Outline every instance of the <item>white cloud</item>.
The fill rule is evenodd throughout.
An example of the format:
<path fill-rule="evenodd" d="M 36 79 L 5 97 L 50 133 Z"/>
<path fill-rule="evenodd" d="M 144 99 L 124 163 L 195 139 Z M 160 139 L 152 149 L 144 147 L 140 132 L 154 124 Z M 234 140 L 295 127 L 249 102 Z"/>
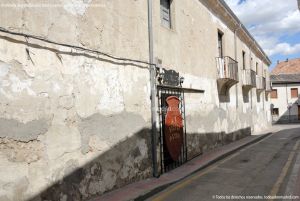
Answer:
<path fill-rule="evenodd" d="M 270 55 L 280 54 L 284 55 L 288 55 L 293 54 L 300 53 L 300 44 L 292 45 L 291 45 L 287 43 L 278 43 L 280 44 L 276 44 L 276 46 L 274 48 L 267 50 L 267 53 Z"/>
<path fill-rule="evenodd" d="M 272 22 L 278 22 L 287 17 L 292 12 L 297 10 L 297 4 L 296 0 L 272 0 L 274 1 L 268 0 L 247 0 L 240 4 L 239 5 L 240 0 L 225 0 L 228 4 L 238 16 L 245 25 L 249 26 L 255 24 L 266 24 Z"/>
<path fill-rule="evenodd" d="M 276 20 L 264 21 L 258 22 L 250 28 L 250 31 L 255 35 L 259 35 L 270 34 L 279 36 L 285 34 L 294 34 L 300 32 L 300 13 L 297 9 L 296 11 L 286 13 L 286 17 L 285 15 L 282 19 Z"/>
<path fill-rule="evenodd" d="M 225 0 L 242 22 L 249 30 L 252 35 L 253 35 L 269 56 L 276 54 L 282 54 L 286 55 L 291 54 L 300 53 L 300 44 L 290 44 L 280 41 L 280 37 L 293 34 L 300 33 L 300 13 L 298 9 L 297 2 L 296 0 L 247 0 L 240 3 L 240 0 Z"/>

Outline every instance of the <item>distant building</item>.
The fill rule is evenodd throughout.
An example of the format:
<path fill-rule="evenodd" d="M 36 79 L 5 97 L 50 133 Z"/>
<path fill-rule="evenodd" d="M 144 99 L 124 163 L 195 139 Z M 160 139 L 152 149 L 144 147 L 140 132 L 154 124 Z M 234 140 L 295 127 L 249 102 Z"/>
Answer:
<path fill-rule="evenodd" d="M 272 90 L 271 95 L 271 102 L 273 122 L 279 123 L 292 122 L 296 122 L 300 121 L 300 102 L 299 98 L 300 82 L 300 57 L 299 59 L 287 60 L 282 62 L 278 62 L 277 66 L 275 67 L 271 73 Z"/>

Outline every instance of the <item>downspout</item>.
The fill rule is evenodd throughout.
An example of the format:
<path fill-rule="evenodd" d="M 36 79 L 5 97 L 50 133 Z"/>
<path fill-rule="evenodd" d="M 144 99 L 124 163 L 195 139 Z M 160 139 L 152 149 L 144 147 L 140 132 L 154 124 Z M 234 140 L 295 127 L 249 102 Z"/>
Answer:
<path fill-rule="evenodd" d="M 151 93 L 150 97 L 151 101 L 151 121 L 152 127 L 151 132 L 152 146 L 152 150 L 153 170 L 153 176 L 155 177 L 159 177 L 158 173 L 157 156 L 157 137 L 156 118 L 157 120 L 156 113 L 156 105 L 155 101 L 156 95 L 156 79 L 155 81 L 156 73 L 156 68 L 154 64 L 153 47 L 153 36 L 152 15 L 152 8 L 153 4 L 152 0 L 148 0 L 148 30 L 149 50 L 149 58 L 150 68 L 149 72 L 150 76 L 150 83 Z"/>
<path fill-rule="evenodd" d="M 287 83 L 286 84 L 286 102 L 288 106 L 288 96 Z"/>
<path fill-rule="evenodd" d="M 289 105 L 288 101 L 289 103 L 288 98 L 288 90 L 287 85 L 288 85 L 286 82 L 286 100 L 287 106 L 289 113 L 288 120 L 290 124 L 290 109 Z"/>
<path fill-rule="evenodd" d="M 250 66 L 250 70 L 254 70 L 252 68 L 252 64 L 251 60 L 252 56 L 252 47 L 251 45 L 249 51 L 250 49 L 250 56 L 249 60 L 250 62 L 249 61 L 250 65 L 248 66 Z M 250 91 L 251 101 L 250 100 L 251 105 L 251 109 L 253 109 L 253 91 L 251 87 Z M 256 74 L 255 76 L 255 84 L 256 82 Z"/>
<path fill-rule="evenodd" d="M 263 105 L 263 111 L 265 111 L 265 100 L 266 92 L 267 79 L 267 75 L 266 75 L 263 63 L 263 61 L 261 61 L 262 63 L 262 77 L 266 76 L 265 77 L 265 84 L 264 82 L 265 86 L 265 90 L 263 93 L 262 91 Z"/>
<path fill-rule="evenodd" d="M 241 26 L 241 24 L 239 24 L 239 28 L 238 26 L 234 31 L 234 47 L 235 61 L 237 61 L 237 32 L 238 30 Z M 236 95 L 236 108 L 238 108 L 238 82 L 235 87 Z M 240 77 L 239 74 L 239 68 L 238 71 L 238 77 Z"/>

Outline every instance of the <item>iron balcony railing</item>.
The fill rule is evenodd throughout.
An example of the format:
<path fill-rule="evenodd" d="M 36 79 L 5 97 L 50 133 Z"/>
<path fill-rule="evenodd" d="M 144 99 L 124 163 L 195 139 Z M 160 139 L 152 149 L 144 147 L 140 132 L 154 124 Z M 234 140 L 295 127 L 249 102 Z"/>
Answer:
<path fill-rule="evenodd" d="M 243 77 L 243 85 L 246 86 L 255 87 L 256 85 L 256 75 L 255 71 L 254 71 L 250 69 L 244 69 L 243 72 L 242 77 L 243 75 L 242 79 Z"/>
<path fill-rule="evenodd" d="M 266 86 L 266 79 L 264 77 L 257 75 L 256 78 L 256 86 L 257 90 L 264 90 Z"/>
<path fill-rule="evenodd" d="M 269 80 L 267 81 L 266 82 L 266 87 L 265 88 L 267 92 L 271 92 L 272 90 L 272 88 L 270 80 Z"/>
<path fill-rule="evenodd" d="M 218 57 L 216 58 L 218 73 L 218 78 L 221 79 L 229 79 L 237 81 L 239 80 L 238 77 L 238 62 L 231 58 L 232 57 L 226 56 L 224 57 Z"/>

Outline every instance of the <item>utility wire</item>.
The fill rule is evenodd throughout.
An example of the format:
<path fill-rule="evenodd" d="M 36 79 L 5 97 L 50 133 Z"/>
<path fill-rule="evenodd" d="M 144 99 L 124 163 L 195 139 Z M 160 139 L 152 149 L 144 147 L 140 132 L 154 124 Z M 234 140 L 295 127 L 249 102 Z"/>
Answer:
<path fill-rule="evenodd" d="M 156 64 L 151 63 L 144 61 L 132 59 L 125 58 L 113 56 L 107 53 L 101 52 L 102 51 L 93 50 L 78 46 L 70 45 L 71 44 L 60 43 L 46 39 L 42 37 L 28 34 L 11 31 L 8 30 L 2 27 L 0 27 L 0 32 L 1 32 L 13 35 L 21 36 L 25 37 L 26 41 L 29 38 L 35 39 L 41 41 L 48 43 L 71 48 L 78 50 L 96 54 L 105 56 L 115 60 L 130 62 L 154 66 L 156 67 Z"/>

